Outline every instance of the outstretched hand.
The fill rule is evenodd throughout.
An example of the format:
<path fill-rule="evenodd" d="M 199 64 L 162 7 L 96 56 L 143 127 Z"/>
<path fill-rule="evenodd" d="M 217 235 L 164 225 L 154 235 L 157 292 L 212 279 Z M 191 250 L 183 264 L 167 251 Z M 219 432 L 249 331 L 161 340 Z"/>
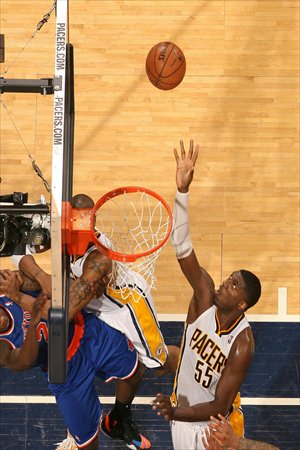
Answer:
<path fill-rule="evenodd" d="M 166 421 L 170 421 L 174 419 L 174 408 L 173 408 L 169 397 L 158 392 L 157 396 L 152 403 L 152 409 L 154 410 L 158 410 L 157 415 L 162 415 Z"/>
<path fill-rule="evenodd" d="M 178 191 L 184 193 L 188 192 L 189 186 L 192 181 L 194 172 L 195 165 L 198 157 L 199 149 L 199 145 L 194 146 L 194 141 L 190 139 L 190 147 L 187 156 L 182 139 L 180 142 L 181 153 L 180 157 L 176 149 L 174 149 L 174 153 L 176 162 L 177 163 L 176 180 Z"/>
<path fill-rule="evenodd" d="M 219 419 L 214 417 L 210 417 L 209 429 L 205 429 L 206 441 L 203 437 L 202 441 L 206 450 L 221 450 L 224 448 L 228 449 L 237 448 L 239 443 L 240 437 L 235 434 L 231 426 L 225 418 L 225 417 L 220 414 L 218 414 Z"/>

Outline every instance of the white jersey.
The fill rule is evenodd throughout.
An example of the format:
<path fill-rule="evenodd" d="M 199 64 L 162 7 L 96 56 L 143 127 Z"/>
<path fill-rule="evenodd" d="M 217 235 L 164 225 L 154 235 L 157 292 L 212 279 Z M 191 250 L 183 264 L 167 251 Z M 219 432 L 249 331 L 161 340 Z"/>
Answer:
<path fill-rule="evenodd" d="M 194 323 L 185 325 L 184 335 L 182 339 L 181 350 L 177 371 L 174 383 L 174 390 L 172 396 L 172 400 L 176 405 L 184 407 L 211 401 L 215 398 L 215 391 L 225 365 L 232 346 L 236 338 L 242 330 L 249 326 L 248 320 L 243 314 L 228 330 L 221 330 L 216 311 L 216 307 L 212 306 L 197 318 Z M 207 422 L 198 422 L 192 424 L 202 427 L 207 425 Z"/>
<path fill-rule="evenodd" d="M 149 368 L 158 368 L 164 365 L 167 359 L 168 351 L 161 332 L 149 286 L 143 277 L 129 268 L 126 275 L 127 279 L 122 278 L 122 282 L 129 286 L 132 293 L 127 300 L 124 300 L 118 289 L 107 289 L 100 298 L 94 299 L 87 305 L 86 309 L 114 328 L 122 332 L 129 338 L 139 354 L 139 359 Z M 90 253 L 97 250 L 95 246 L 91 246 L 83 256 L 73 258 L 71 262 L 71 272 L 74 279 L 78 278 L 82 275 L 84 264 Z M 119 285 L 117 277 L 115 284 Z"/>

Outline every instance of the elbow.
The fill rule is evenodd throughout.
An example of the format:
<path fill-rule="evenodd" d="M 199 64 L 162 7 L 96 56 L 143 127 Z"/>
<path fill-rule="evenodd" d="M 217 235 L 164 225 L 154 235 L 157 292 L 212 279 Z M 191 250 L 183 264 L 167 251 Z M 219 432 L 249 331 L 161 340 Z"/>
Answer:
<path fill-rule="evenodd" d="M 232 402 L 231 402 L 226 399 L 215 399 L 214 403 L 213 401 L 214 410 L 215 410 L 213 415 L 218 414 L 222 414 L 224 417 L 231 412 L 232 404 Z"/>

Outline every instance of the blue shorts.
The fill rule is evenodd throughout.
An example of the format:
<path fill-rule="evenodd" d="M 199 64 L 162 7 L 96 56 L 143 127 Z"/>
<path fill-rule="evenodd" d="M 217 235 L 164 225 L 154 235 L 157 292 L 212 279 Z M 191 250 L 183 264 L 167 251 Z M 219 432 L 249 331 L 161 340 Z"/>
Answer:
<path fill-rule="evenodd" d="M 56 397 L 56 401 L 66 425 L 79 448 L 87 446 L 98 434 L 102 408 L 93 382 L 96 376 L 108 382 L 114 379 L 125 379 L 131 377 L 137 369 L 138 361 L 138 356 L 132 345 L 123 334 L 107 325 L 92 314 L 83 313 L 85 321 L 84 326 L 84 333 L 78 349 L 68 362 L 67 366 L 68 374 L 66 384 L 49 384 L 49 388 Z"/>

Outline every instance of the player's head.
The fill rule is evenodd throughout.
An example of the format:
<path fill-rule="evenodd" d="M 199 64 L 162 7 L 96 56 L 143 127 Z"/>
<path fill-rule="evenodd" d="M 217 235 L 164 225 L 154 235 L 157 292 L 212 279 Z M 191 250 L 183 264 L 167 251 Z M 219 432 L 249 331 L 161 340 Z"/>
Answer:
<path fill-rule="evenodd" d="M 256 275 L 249 271 L 241 268 L 240 272 L 245 284 L 246 297 L 247 306 L 248 304 L 247 309 L 255 305 L 258 301 L 261 295 L 261 284 L 259 279 Z"/>
<path fill-rule="evenodd" d="M 73 208 L 84 209 L 89 208 L 93 208 L 94 206 L 94 202 L 92 199 L 92 198 L 85 194 L 78 194 L 72 197 L 71 205 Z"/>
<path fill-rule="evenodd" d="M 257 303 L 261 293 L 261 285 L 259 279 L 252 272 L 242 269 L 234 272 L 220 285 L 219 289 L 215 291 L 215 296 L 214 301 L 217 307 L 224 311 L 231 312 L 235 310 L 242 313 Z"/>

